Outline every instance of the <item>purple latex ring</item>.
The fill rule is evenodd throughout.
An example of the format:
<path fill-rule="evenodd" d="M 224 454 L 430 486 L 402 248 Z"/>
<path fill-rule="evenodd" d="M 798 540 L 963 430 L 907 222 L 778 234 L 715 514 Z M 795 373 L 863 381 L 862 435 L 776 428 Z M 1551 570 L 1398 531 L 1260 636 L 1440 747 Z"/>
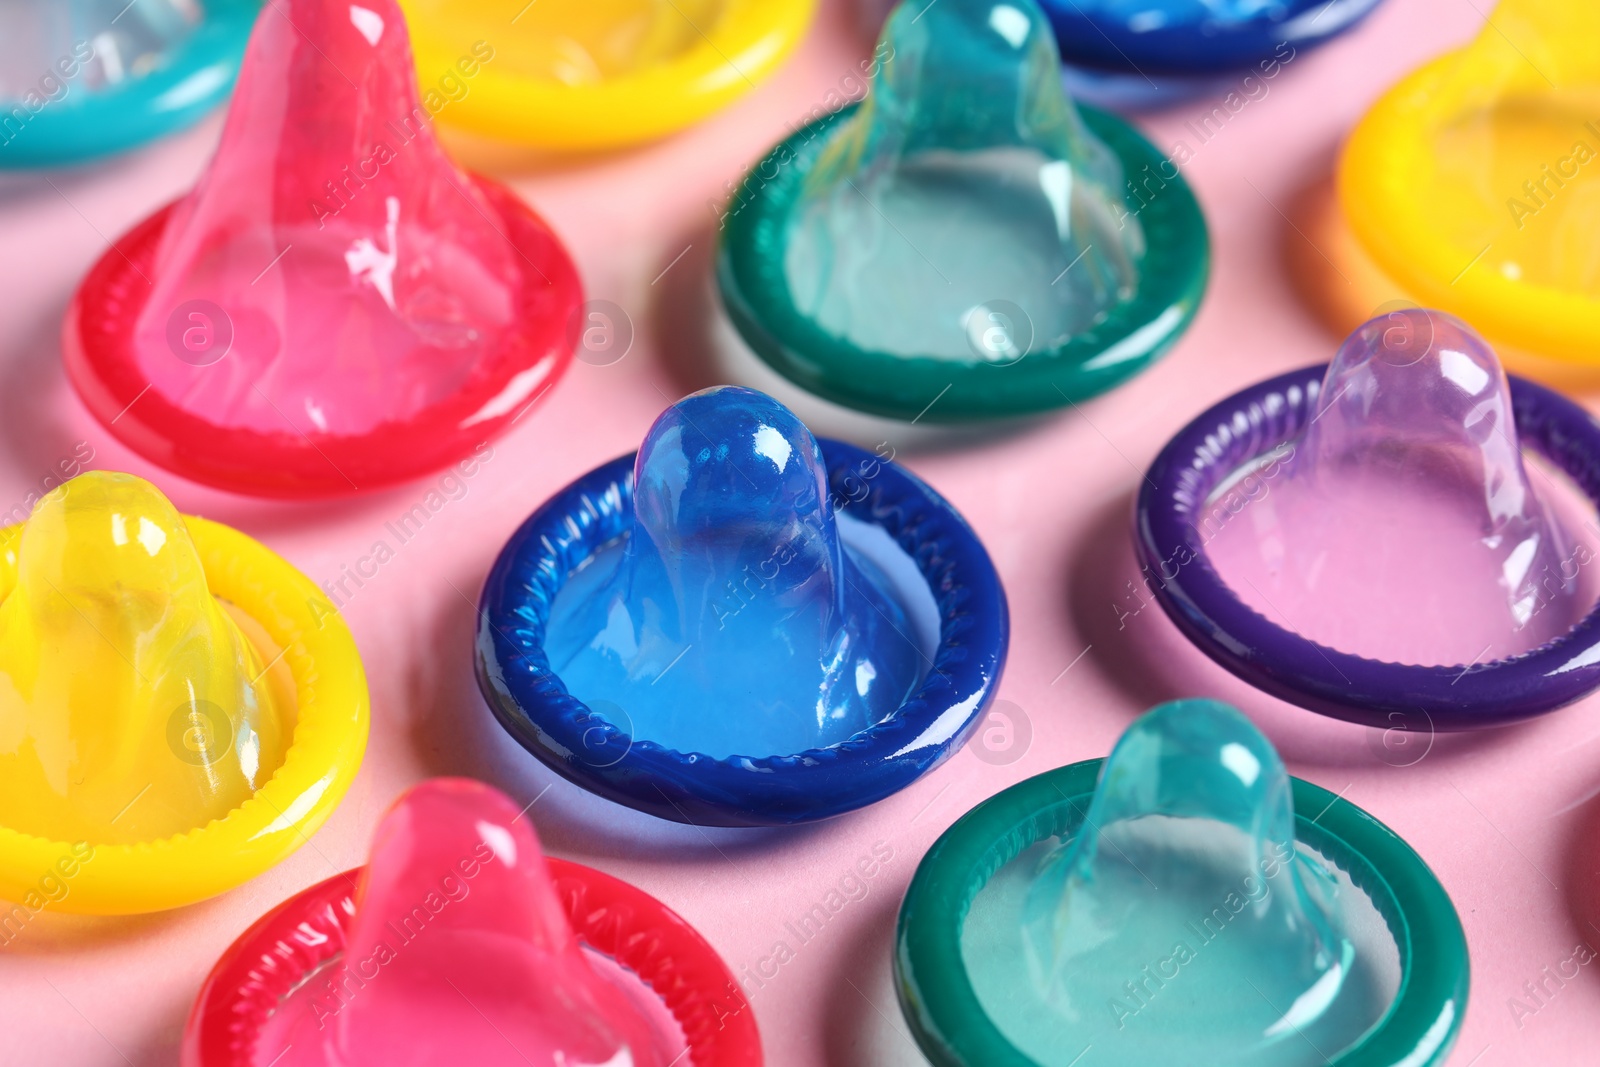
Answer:
<path fill-rule="evenodd" d="M 1216 488 L 1242 466 L 1298 436 L 1313 413 L 1327 364 L 1295 371 L 1254 385 L 1206 411 L 1177 434 L 1158 455 L 1148 471 L 1136 505 L 1135 550 L 1154 595 L 1173 622 L 1202 651 L 1237 676 L 1273 696 L 1331 717 L 1384 729 L 1424 723 L 1441 732 L 1511 724 L 1563 707 L 1600 688 L 1600 604 L 1563 636 L 1516 657 L 1462 666 L 1405 665 L 1366 658 L 1317 644 L 1275 624 L 1244 603 L 1224 581 L 1206 556 L 1199 527 Z M 1509 378 L 1518 439 L 1559 468 L 1600 508 L 1600 422 L 1559 393 L 1515 376 Z"/>

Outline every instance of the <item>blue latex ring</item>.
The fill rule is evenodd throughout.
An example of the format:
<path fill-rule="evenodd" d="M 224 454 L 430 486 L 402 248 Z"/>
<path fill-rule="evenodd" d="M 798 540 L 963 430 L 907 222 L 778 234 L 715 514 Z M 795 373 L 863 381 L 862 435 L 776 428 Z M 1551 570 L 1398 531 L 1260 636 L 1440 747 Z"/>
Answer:
<path fill-rule="evenodd" d="M 1285 60 L 1279 46 L 1289 45 L 1289 59 L 1300 49 L 1312 48 L 1353 27 L 1379 4 L 1382 0 L 1297 0 L 1269 6 L 1255 17 L 1234 21 L 1173 21 L 1164 25 L 1135 28 L 1127 21 L 1106 15 L 1098 0 L 1039 0 L 1054 29 L 1064 61 L 1076 66 L 1126 74 L 1144 80 L 1147 76 L 1203 74 L 1243 70 L 1267 59 Z M 1148 5 L 1158 11 L 1163 4 Z"/>
<path fill-rule="evenodd" d="M 11 121 L 0 132 L 0 169 L 18 169 L 73 165 L 124 151 L 188 127 L 226 98 L 233 88 L 249 36 L 260 8 L 260 0 L 209 0 L 203 22 L 169 54 L 169 62 L 157 70 L 129 79 L 111 91 L 93 91 L 67 80 L 67 94 L 32 113 L 20 100 L 0 101 L 0 118 Z M 27 116 L 18 129 L 19 116 Z"/>
<path fill-rule="evenodd" d="M 917 690 L 888 718 L 835 746 L 792 754 L 720 759 L 668 749 L 646 739 L 634 739 L 572 696 L 549 665 L 543 639 L 553 599 L 573 570 L 630 529 L 635 455 L 620 456 L 578 479 L 534 512 L 507 542 L 489 575 L 479 602 L 476 663 L 480 690 L 499 721 L 519 743 L 561 775 L 593 793 L 665 819 L 699 825 L 748 826 L 802 823 L 831 817 L 874 803 L 904 788 L 952 755 L 970 736 L 997 690 L 1008 647 L 1009 619 L 1005 593 L 991 560 L 974 532 L 945 500 L 905 469 L 847 443 L 818 439 L 836 506 L 854 518 L 879 526 L 907 553 L 927 582 L 940 613 L 940 640 L 930 670 Z"/>

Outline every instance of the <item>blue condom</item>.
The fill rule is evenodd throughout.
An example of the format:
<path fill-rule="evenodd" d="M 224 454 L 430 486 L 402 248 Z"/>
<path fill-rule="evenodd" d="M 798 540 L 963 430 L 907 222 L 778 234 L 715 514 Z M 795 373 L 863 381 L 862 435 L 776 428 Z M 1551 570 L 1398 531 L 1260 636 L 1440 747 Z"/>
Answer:
<path fill-rule="evenodd" d="M 1247 75 L 1270 80 L 1301 53 L 1353 28 L 1382 0 L 1040 0 L 1056 31 L 1063 59 L 1069 65 L 1068 85 L 1079 98 L 1113 110 L 1144 110 L 1213 92 L 1220 97 L 1239 89 L 1238 80 Z"/>
<path fill-rule="evenodd" d="M 202 0 L 192 3 L 169 0 L 25 0 L 11 5 L 4 42 L 0 42 L 0 169 L 71 165 L 126 150 L 189 126 L 226 97 L 233 85 L 252 25 L 260 7 L 260 0 Z"/>
<path fill-rule="evenodd" d="M 626 709 L 636 733 L 671 748 L 721 757 L 795 752 L 837 744 L 893 713 L 921 679 L 924 663 L 906 614 L 882 572 L 865 556 L 842 543 L 817 442 L 798 418 L 771 398 L 749 390 L 725 388 L 689 396 L 658 417 L 636 458 L 632 534 L 598 552 L 555 597 L 546 645 L 552 667 L 575 696 L 592 704 L 603 700 Z"/>
<path fill-rule="evenodd" d="M 1058 35 L 1063 58 L 1074 65 L 1137 75 L 1180 75 L 1238 71 L 1273 57 L 1281 60 L 1347 31 L 1373 10 L 1380 0 L 1040 0 Z"/>
<path fill-rule="evenodd" d="M 997 685 L 1008 633 L 1004 597 L 987 554 L 949 504 L 887 458 L 836 442 L 816 440 L 792 413 L 762 393 L 727 386 L 694 394 L 661 414 L 638 453 L 598 468 L 543 506 L 508 543 L 486 585 L 480 613 L 480 680 L 491 707 L 518 740 L 557 770 L 590 789 L 666 818 L 731 825 L 802 821 L 832 815 L 883 798 L 943 760 L 970 733 Z"/>

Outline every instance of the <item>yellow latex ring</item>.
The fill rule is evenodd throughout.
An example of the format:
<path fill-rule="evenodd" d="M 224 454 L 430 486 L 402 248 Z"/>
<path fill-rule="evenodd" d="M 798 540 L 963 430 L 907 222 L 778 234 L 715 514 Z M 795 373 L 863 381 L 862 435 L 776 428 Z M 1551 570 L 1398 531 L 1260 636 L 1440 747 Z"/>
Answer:
<path fill-rule="evenodd" d="M 496 140 L 558 150 L 590 150 L 612 148 L 655 139 L 694 124 L 732 102 L 770 74 L 802 39 L 815 14 L 816 0 L 724 0 L 714 18 L 693 25 L 693 44 L 669 57 L 578 84 L 517 72 L 514 61 L 518 32 L 529 35 L 508 21 L 504 30 L 478 31 L 462 23 L 460 6 L 438 0 L 403 0 L 417 61 L 424 106 L 442 123 Z M 495 57 L 482 62 L 485 44 Z"/>
<path fill-rule="evenodd" d="M 1432 172 L 1432 137 L 1423 116 L 1435 113 L 1439 88 L 1462 60 L 1460 52 L 1445 55 L 1411 74 L 1380 99 L 1355 129 L 1344 148 L 1339 171 L 1339 195 L 1345 219 L 1372 260 L 1416 302 L 1461 316 L 1503 350 L 1515 350 L 1591 368 L 1600 368 L 1600 297 L 1514 280 L 1474 262 L 1484 249 L 1464 247 L 1427 222 L 1437 214 L 1428 182 L 1418 177 Z"/>
<path fill-rule="evenodd" d="M 291 742 L 281 766 L 263 788 L 225 817 L 176 837 L 130 845 L 93 844 L 87 858 L 73 843 L 47 840 L 0 826 L 0 896 L 18 904 L 8 912 L 0 905 L 0 924 L 15 923 L 18 909 L 95 914 L 136 914 L 179 907 L 218 895 L 264 872 L 304 844 L 343 798 L 362 761 L 369 728 L 369 701 L 365 675 L 354 640 L 333 605 L 305 576 L 271 550 L 232 528 L 197 517 L 184 516 L 213 595 L 246 613 L 283 653 L 282 660 L 292 678 L 297 716 Z M 0 529 L 0 600 L 16 583 L 17 545 L 23 526 Z"/>

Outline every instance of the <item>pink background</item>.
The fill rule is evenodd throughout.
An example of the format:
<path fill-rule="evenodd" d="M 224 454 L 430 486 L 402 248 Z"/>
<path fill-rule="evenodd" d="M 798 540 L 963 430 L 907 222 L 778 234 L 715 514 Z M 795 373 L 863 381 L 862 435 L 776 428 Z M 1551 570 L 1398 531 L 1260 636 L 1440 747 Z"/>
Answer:
<path fill-rule="evenodd" d="M 1183 126 L 1215 99 L 1143 121 L 1150 138 L 1166 152 L 1182 139 L 1196 152 L 1184 169 L 1206 210 L 1215 248 L 1212 285 L 1194 326 L 1162 364 L 1111 395 L 1025 429 L 950 449 L 907 427 L 868 428 L 965 513 L 987 544 L 1011 595 L 1013 641 L 1000 694 L 1031 722 L 1032 744 L 1016 763 L 994 767 L 967 751 L 893 799 L 822 826 L 775 832 L 705 831 L 662 823 L 582 794 L 506 743 L 484 709 L 471 675 L 470 640 L 477 589 L 503 540 L 530 510 L 573 477 L 636 444 L 663 405 L 711 381 L 703 298 L 714 233 L 708 204 L 800 116 L 819 106 L 870 50 L 849 4 L 829 1 L 811 37 L 778 76 L 722 115 L 670 141 L 621 154 L 570 162 L 513 161 L 513 182 L 570 243 L 590 294 L 626 308 L 638 333 L 630 353 L 612 366 L 577 365 L 547 401 L 495 447 L 494 459 L 343 608 L 368 665 L 374 725 L 366 762 L 348 798 L 308 846 L 271 872 L 217 900 L 169 914 L 122 920 L 41 915 L 0 956 L 0 1060 L 7 1064 L 173 1065 L 190 1001 L 215 958 L 257 916 L 303 887 L 362 861 L 375 820 L 404 787 L 434 774 L 478 775 L 526 803 L 548 788 L 530 812 L 551 853 L 604 868 L 649 890 L 697 925 L 737 972 L 755 971 L 783 939 L 795 955 L 751 990 L 769 1061 L 778 1067 L 917 1063 L 890 988 L 889 949 L 898 902 L 921 854 L 944 828 L 979 801 L 1025 776 L 1104 753 L 1135 714 L 1169 697 L 1210 695 L 1236 702 L 1268 732 L 1293 771 L 1372 811 L 1410 841 L 1443 880 L 1465 923 L 1475 969 L 1468 1012 L 1452 1064 L 1591 1062 L 1600 1030 L 1600 972 L 1591 966 L 1518 1022 L 1508 1001 L 1581 942 L 1596 945 L 1597 730 L 1587 722 L 1600 698 L 1511 731 L 1438 738 L 1422 760 L 1385 748 L 1378 733 L 1320 718 L 1256 694 L 1192 650 L 1154 606 L 1126 618 L 1131 496 L 1146 464 L 1172 431 L 1214 400 L 1272 373 L 1329 358 L 1336 342 L 1309 314 L 1284 279 L 1284 248 L 1300 239 L 1282 214 L 1299 188 L 1326 172 L 1340 138 L 1370 100 L 1407 70 L 1477 31 L 1487 0 L 1390 0 L 1355 34 L 1295 61 L 1213 139 L 1200 147 Z M 338 505 L 274 506 L 201 490 L 132 456 L 90 419 L 62 377 L 57 332 L 74 285 L 111 239 L 193 183 L 221 125 L 215 116 L 191 132 L 101 167 L 0 181 L 0 294 L 0 512 L 19 501 L 84 441 L 98 466 L 150 476 L 185 510 L 229 522 L 263 540 L 319 582 L 335 579 L 432 487 L 428 482 Z M 880 841 L 893 852 L 869 889 L 803 946 L 786 929 Z M 836 430 L 837 417 L 805 409 L 817 429 Z"/>

